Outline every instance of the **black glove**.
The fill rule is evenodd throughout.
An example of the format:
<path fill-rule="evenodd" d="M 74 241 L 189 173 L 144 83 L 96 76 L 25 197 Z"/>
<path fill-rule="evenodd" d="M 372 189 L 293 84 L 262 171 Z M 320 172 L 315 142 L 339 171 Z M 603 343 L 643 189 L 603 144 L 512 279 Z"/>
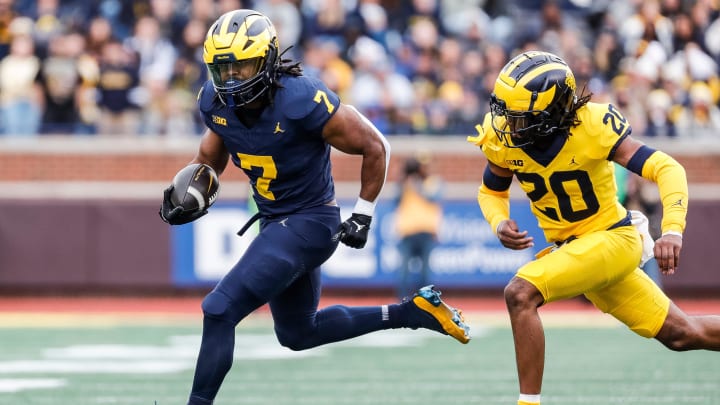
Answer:
<path fill-rule="evenodd" d="M 348 246 L 359 249 L 364 247 L 367 241 L 371 221 L 372 217 L 368 215 L 353 213 L 350 218 L 341 224 L 333 237 L 333 241 L 340 241 Z"/>
<path fill-rule="evenodd" d="M 186 211 L 180 206 L 175 207 L 171 201 L 170 197 L 173 189 L 173 185 L 171 185 L 164 190 L 163 200 L 161 208 L 159 211 L 160 216 L 163 221 L 171 225 L 182 225 L 193 221 L 208 213 L 207 209 L 203 210 L 198 209 L 190 211 Z"/>

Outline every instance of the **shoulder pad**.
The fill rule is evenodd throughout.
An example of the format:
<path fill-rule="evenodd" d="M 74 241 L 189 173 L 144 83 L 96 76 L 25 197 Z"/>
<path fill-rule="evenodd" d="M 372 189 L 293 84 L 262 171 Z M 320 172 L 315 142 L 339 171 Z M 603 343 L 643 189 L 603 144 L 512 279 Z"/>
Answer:
<path fill-rule="evenodd" d="M 318 103 L 312 102 L 318 94 L 318 92 L 323 92 L 327 100 L 333 104 L 336 109 L 340 99 L 320 81 L 317 79 L 305 76 L 282 76 L 281 84 L 283 87 L 279 88 L 275 99 L 278 108 L 290 119 L 301 119 L 309 115 L 314 109 L 318 107 Z"/>
<path fill-rule="evenodd" d="M 197 101 L 198 107 L 201 112 L 208 112 L 212 110 L 215 104 L 220 102 L 211 81 L 207 80 L 200 90 L 197 97 Z"/>
<path fill-rule="evenodd" d="M 619 109 L 612 104 L 604 103 L 588 103 L 579 109 L 577 118 L 582 123 L 578 126 L 573 128 L 571 134 L 580 138 L 581 142 L 588 146 L 587 152 L 589 156 L 600 159 L 604 159 L 613 154 L 615 149 L 622 140 L 632 132 L 630 124 Z"/>
<path fill-rule="evenodd" d="M 606 103 L 600 103 L 589 102 L 584 106 L 577 110 L 577 117 L 579 121 L 584 122 L 593 126 L 597 126 L 602 125 L 604 115 L 608 110 L 610 106 Z"/>

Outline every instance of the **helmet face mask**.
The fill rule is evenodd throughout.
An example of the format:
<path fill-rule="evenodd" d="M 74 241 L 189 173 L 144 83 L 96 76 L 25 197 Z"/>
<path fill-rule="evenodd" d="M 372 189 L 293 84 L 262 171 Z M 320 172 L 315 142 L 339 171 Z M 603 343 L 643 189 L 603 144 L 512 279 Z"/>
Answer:
<path fill-rule="evenodd" d="M 574 121 L 574 113 L 572 109 L 576 101 L 574 76 L 564 61 L 551 53 L 533 51 L 524 53 L 512 59 L 501 71 L 496 82 L 490 102 L 493 129 L 506 147 L 522 147 L 534 144 L 545 145 L 559 135 L 566 136 Z"/>
<path fill-rule="evenodd" d="M 239 83 L 245 82 L 257 76 L 264 63 L 264 58 L 253 58 L 245 60 L 224 63 L 220 63 L 209 65 L 208 68 L 212 79 L 217 88 L 221 90 L 226 90 L 235 86 Z"/>
<path fill-rule="evenodd" d="M 262 68 L 265 63 L 265 58 L 253 58 L 248 60 L 234 62 L 211 64 L 208 68 L 214 87 L 223 103 L 231 107 L 239 107 L 253 102 L 266 92 L 272 82 L 262 75 Z"/>
<path fill-rule="evenodd" d="M 241 107 L 257 100 L 269 92 L 273 85 L 279 63 L 277 34 L 274 27 L 268 18 L 261 14 L 252 10 L 236 10 L 224 14 L 210 27 L 205 40 L 203 57 L 206 64 L 214 87 L 221 101 L 229 107 Z"/>
<path fill-rule="evenodd" d="M 525 111 L 517 110 L 510 110 L 505 107 L 504 101 L 500 100 L 493 94 L 490 101 L 492 118 L 492 126 L 496 133 L 507 147 L 515 148 L 529 145 L 555 134 L 559 127 L 551 124 L 553 119 L 550 113 L 544 110 L 529 110 Z"/>

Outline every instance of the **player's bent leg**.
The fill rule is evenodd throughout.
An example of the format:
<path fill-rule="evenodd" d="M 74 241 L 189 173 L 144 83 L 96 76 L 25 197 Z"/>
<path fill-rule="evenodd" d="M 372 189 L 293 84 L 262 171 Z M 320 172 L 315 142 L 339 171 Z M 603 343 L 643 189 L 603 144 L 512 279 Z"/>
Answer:
<path fill-rule="evenodd" d="M 668 348 L 674 351 L 680 351 L 697 350 L 702 349 L 707 350 L 720 351 L 720 316 L 715 315 L 689 316 L 674 304 L 671 301 L 667 317 L 655 338 Z"/>
<path fill-rule="evenodd" d="M 345 340 L 379 330 L 401 327 L 397 321 L 399 310 L 399 305 L 392 305 L 365 307 L 352 307 L 340 305 L 331 306 L 318 311 L 318 307 L 321 291 L 321 278 L 320 269 L 316 268 L 300 276 L 288 287 L 269 302 L 270 309 L 273 317 L 276 337 L 281 345 L 295 351 L 299 351 L 334 342 Z"/>
<path fill-rule="evenodd" d="M 460 342 L 464 344 L 468 343 L 471 339 L 469 326 L 465 323 L 461 310 L 452 307 L 448 305 L 440 298 L 441 292 L 432 285 L 428 285 L 419 289 L 415 294 L 412 299 L 405 303 L 408 309 L 410 327 L 414 329 L 421 327 L 433 330 L 451 336 Z"/>
<path fill-rule="evenodd" d="M 275 317 L 275 333 L 279 343 L 293 351 L 300 351 L 331 343 L 345 340 L 377 331 L 390 328 L 390 324 L 382 319 L 382 306 L 370 307 L 351 307 L 340 305 L 335 305 L 323 309 L 312 315 L 308 315 L 304 318 L 300 316 L 294 319 L 287 317 Z"/>
<path fill-rule="evenodd" d="M 462 341 L 467 342 L 469 338 L 469 328 L 465 324 L 460 311 L 448 306 L 439 299 L 439 292 L 428 287 L 427 299 L 417 295 L 417 301 L 409 300 L 400 304 L 395 304 L 361 307 L 338 305 L 331 306 L 318 311 L 317 307 L 319 295 L 319 269 L 297 279 L 285 292 L 269 302 L 275 325 L 275 332 L 280 344 L 293 350 L 303 350 L 330 343 L 349 339 L 379 330 L 393 329 L 407 327 L 416 329 L 421 327 L 435 330 L 444 334 L 451 334 L 443 328 L 442 323 L 454 322 L 452 326 L 446 327 Z M 426 308 L 421 309 L 417 303 Z"/>
<path fill-rule="evenodd" d="M 504 289 L 504 295 L 508 312 L 510 316 L 516 355 L 516 363 L 521 394 L 532 395 L 540 394 L 541 390 L 544 366 L 545 348 L 545 339 L 543 327 L 537 308 L 545 302 L 543 296 L 533 284 L 522 278 L 514 277 Z"/>
<path fill-rule="evenodd" d="M 720 316 L 715 315 L 695 316 L 688 315 L 675 305 L 667 296 L 641 269 L 637 268 L 632 273 L 603 289 L 598 290 L 585 294 L 600 310 L 610 314 L 625 324 L 634 332 L 643 337 L 654 338 L 670 349 L 676 351 L 682 351 L 702 349 L 720 351 Z"/>

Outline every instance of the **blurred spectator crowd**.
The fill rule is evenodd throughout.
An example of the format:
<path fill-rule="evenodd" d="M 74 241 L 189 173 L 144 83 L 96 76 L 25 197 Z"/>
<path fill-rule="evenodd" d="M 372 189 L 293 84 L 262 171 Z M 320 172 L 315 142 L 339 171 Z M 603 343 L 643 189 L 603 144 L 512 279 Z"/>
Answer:
<path fill-rule="evenodd" d="M 221 13 L 238 8 L 254 8 L 268 15 L 277 27 L 283 58 L 302 61 L 305 74 L 320 77 L 349 104 L 361 109 L 385 134 L 469 135 L 485 114 L 496 75 L 510 57 L 525 49 L 541 49 L 561 55 L 575 72 L 579 90 L 594 93 L 593 100 L 614 102 L 626 115 L 636 136 L 682 138 L 720 138 L 720 79 L 720 0 L 645 0 L 503 0 L 214 0 L 0 0 L 0 134 L 7 136 L 33 136 L 55 134 L 118 136 L 195 136 L 203 131 L 195 109 L 195 95 L 207 76 L 202 59 L 202 44 L 208 27 Z"/>

